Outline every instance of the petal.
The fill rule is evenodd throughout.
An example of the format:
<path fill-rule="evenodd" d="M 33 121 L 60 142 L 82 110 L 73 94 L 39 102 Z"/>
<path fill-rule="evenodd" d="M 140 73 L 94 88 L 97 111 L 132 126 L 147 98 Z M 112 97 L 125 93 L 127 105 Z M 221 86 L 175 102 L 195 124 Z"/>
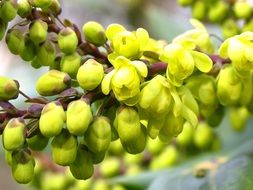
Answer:
<path fill-rule="evenodd" d="M 126 30 L 122 25 L 118 24 L 111 24 L 107 27 L 106 32 L 106 36 L 111 42 L 113 38 L 119 33 L 123 31 L 127 31 Z"/>
<path fill-rule="evenodd" d="M 102 92 L 106 95 L 108 95 L 111 89 L 111 80 L 115 72 L 115 70 L 112 70 L 112 71 L 105 75 L 102 81 L 101 86 Z"/>
<path fill-rule="evenodd" d="M 219 49 L 219 55 L 223 58 L 227 58 L 228 56 L 228 46 L 230 42 L 231 39 L 228 39 L 224 41 L 221 45 Z"/>
<path fill-rule="evenodd" d="M 141 61 L 131 61 L 130 64 L 134 66 L 136 69 L 139 75 L 145 78 L 146 76 L 147 78 L 148 71 L 147 67 L 145 63 Z"/>
<path fill-rule="evenodd" d="M 211 59 L 206 55 L 202 53 L 194 51 L 191 51 L 191 53 L 195 63 L 195 65 L 201 72 L 205 72 L 205 73 L 210 71 L 212 69 L 213 63 Z"/>
<path fill-rule="evenodd" d="M 140 45 L 140 49 L 143 50 L 145 48 L 149 41 L 149 36 L 148 32 L 144 29 L 142 28 L 138 28 L 135 33 L 136 35 L 136 37 Z"/>

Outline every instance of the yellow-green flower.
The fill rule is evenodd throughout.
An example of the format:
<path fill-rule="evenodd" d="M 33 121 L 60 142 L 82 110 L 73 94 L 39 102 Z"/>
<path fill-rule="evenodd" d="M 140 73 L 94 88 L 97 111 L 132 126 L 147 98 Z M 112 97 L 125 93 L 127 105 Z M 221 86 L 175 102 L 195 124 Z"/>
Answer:
<path fill-rule="evenodd" d="M 210 40 L 210 36 L 204 25 L 202 23 L 195 19 L 190 19 L 190 22 L 195 28 L 184 33 L 180 35 L 173 39 L 172 43 L 179 43 L 186 47 L 190 47 L 194 48 L 198 47 L 201 50 L 208 53 L 213 53 L 214 49 L 214 47 L 212 41 Z"/>
<path fill-rule="evenodd" d="M 114 57 L 112 55 L 108 57 L 110 61 L 114 67 L 114 70 L 113 70 L 105 76 L 101 84 L 102 90 L 102 91 L 105 95 L 109 94 L 110 90 L 112 89 L 114 93 L 117 100 L 121 101 L 128 105 L 134 105 L 138 102 L 140 90 L 140 83 L 142 78 L 147 76 L 147 67 L 143 62 L 139 61 L 131 61 L 128 59 L 122 56 Z"/>
<path fill-rule="evenodd" d="M 251 70 L 253 69 L 253 53 L 252 55 L 253 49 L 253 41 L 252 43 L 253 37 L 253 32 L 245 32 L 236 36 L 226 39 L 219 49 L 219 55 L 224 58 L 228 58 L 232 60 L 232 64 L 236 69 L 238 72 L 243 74 L 247 73 Z"/>
<path fill-rule="evenodd" d="M 173 43 L 166 46 L 161 56 L 160 55 L 160 60 L 164 61 L 164 62 L 168 63 L 167 71 L 166 74 L 168 79 L 176 86 L 181 86 L 184 80 L 190 76 L 193 72 L 195 68 L 195 67 L 202 72 L 209 72 L 212 68 L 212 61 L 208 56 L 203 53 L 192 50 L 193 47 L 185 47 L 182 45 L 178 43 Z"/>
<path fill-rule="evenodd" d="M 111 46 L 114 51 L 117 55 L 121 55 L 131 59 L 132 58 L 138 58 L 140 57 L 143 50 L 147 44 L 149 40 L 149 36 L 148 32 L 144 29 L 139 27 L 136 31 L 132 32 L 128 31 L 122 26 L 118 24 L 112 24 L 107 27 L 106 31 L 106 35 L 110 42 L 111 42 Z"/>

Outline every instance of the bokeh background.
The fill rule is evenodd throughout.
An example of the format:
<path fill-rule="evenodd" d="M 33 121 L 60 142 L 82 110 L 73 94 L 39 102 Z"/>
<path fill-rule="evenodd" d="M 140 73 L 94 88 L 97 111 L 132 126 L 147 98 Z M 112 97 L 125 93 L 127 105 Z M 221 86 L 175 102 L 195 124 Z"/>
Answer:
<path fill-rule="evenodd" d="M 67 18 L 74 22 L 81 28 L 84 23 L 91 20 L 97 21 L 106 26 L 112 23 L 120 23 L 130 30 L 139 27 L 143 27 L 147 29 L 152 37 L 158 39 L 164 39 L 170 41 L 174 37 L 190 28 L 189 19 L 191 16 L 190 9 L 180 7 L 175 0 L 70 0 L 60 0 L 63 11 L 60 17 L 62 19 Z M 0 75 L 7 76 L 16 79 L 20 82 L 21 89 L 30 96 L 37 96 L 35 89 L 35 82 L 37 79 L 46 69 L 44 68 L 36 70 L 29 66 L 29 63 L 24 62 L 18 57 L 11 54 L 8 50 L 3 40 L 0 44 Z M 223 150 L 227 151 L 233 149 L 241 144 L 246 139 L 250 138 L 253 131 L 249 122 L 244 133 L 238 134 L 229 129 L 226 119 L 222 124 L 218 131 L 224 141 Z M 12 178 L 10 169 L 4 160 L 2 149 L 0 149 L 0 190 L 12 190 L 27 189 L 27 186 L 18 185 Z M 218 27 L 208 26 L 210 32 L 219 35 Z M 22 97 L 15 103 L 22 107 Z M 18 21 L 14 20 L 9 26 Z M 217 44 L 219 42 L 214 39 Z"/>

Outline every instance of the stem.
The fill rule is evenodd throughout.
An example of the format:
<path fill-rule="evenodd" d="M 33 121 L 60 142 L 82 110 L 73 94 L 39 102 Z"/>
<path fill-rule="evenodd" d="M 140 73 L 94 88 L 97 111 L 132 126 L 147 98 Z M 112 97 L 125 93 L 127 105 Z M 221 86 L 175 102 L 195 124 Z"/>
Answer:
<path fill-rule="evenodd" d="M 54 16 L 54 17 L 63 27 L 67 27 L 65 25 L 58 16 Z"/>
<path fill-rule="evenodd" d="M 19 89 L 19 93 L 28 100 L 32 100 L 30 97 L 20 90 Z"/>
<path fill-rule="evenodd" d="M 148 69 L 148 75 L 151 76 L 155 75 L 156 74 L 161 72 L 165 72 L 167 68 L 168 64 L 167 64 L 163 62 L 158 62 L 156 63 L 155 63 L 151 65 L 150 66 Z"/>
<path fill-rule="evenodd" d="M 210 34 L 210 37 L 214 37 L 215 38 L 222 43 L 225 41 L 220 37 L 215 34 Z"/>

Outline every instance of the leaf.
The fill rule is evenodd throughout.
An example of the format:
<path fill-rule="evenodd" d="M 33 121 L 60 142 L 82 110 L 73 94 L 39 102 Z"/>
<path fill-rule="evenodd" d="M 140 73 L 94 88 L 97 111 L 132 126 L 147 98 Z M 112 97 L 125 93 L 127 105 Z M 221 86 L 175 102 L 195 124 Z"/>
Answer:
<path fill-rule="evenodd" d="M 211 59 L 206 55 L 202 53 L 195 51 L 191 51 L 191 54 L 194 60 L 195 64 L 195 65 L 201 72 L 205 72 L 205 73 L 210 71 L 212 69 L 213 63 Z"/>

